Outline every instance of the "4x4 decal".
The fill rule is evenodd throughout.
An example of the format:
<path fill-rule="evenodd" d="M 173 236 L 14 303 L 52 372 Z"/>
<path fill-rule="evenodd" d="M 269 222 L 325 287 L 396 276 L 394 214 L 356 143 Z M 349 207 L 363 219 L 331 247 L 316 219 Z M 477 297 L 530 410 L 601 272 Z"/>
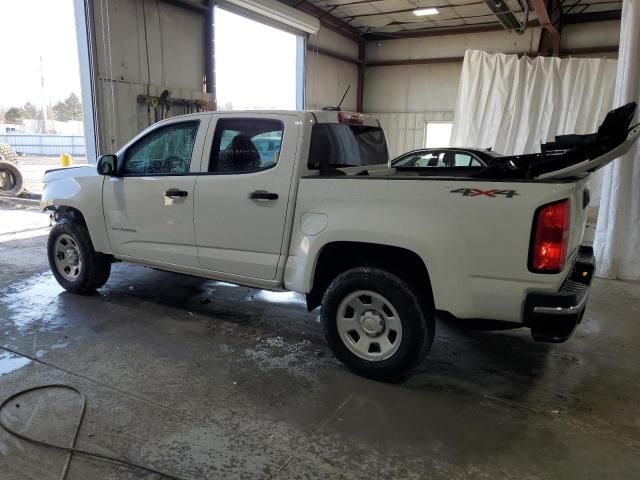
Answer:
<path fill-rule="evenodd" d="M 452 193 L 457 193 L 461 194 L 466 197 L 485 196 L 495 198 L 498 196 L 502 196 L 506 198 L 512 198 L 519 195 L 516 190 L 500 190 L 496 189 L 490 190 L 484 190 L 473 188 L 460 188 L 449 191 Z"/>

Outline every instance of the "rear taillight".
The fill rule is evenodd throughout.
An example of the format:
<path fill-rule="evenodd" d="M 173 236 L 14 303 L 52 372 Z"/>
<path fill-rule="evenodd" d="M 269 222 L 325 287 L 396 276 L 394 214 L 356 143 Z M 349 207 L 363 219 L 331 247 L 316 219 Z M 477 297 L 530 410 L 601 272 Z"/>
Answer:
<path fill-rule="evenodd" d="M 538 273 L 560 273 L 564 268 L 566 257 L 570 226 L 570 204 L 568 199 L 548 204 L 539 208 L 535 213 L 529 260 L 529 270 Z"/>

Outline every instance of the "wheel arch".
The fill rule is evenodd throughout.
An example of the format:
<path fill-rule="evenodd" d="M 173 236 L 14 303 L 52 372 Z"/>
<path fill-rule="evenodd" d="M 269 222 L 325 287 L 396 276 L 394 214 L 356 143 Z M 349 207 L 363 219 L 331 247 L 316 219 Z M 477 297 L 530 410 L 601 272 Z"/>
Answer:
<path fill-rule="evenodd" d="M 419 297 L 424 307 L 430 310 L 435 308 L 433 292 L 430 275 L 424 261 L 418 254 L 411 250 L 403 247 L 393 245 L 355 241 L 335 241 L 326 244 L 321 248 L 316 258 L 311 277 L 311 287 L 307 295 L 307 309 L 312 310 L 319 306 L 325 291 L 333 279 L 341 273 L 352 268 L 366 266 L 380 268 L 397 275 L 412 285 Z"/>
<path fill-rule="evenodd" d="M 58 222 L 65 220 L 76 222 L 82 225 L 87 226 L 86 220 L 83 213 L 79 209 L 75 207 L 62 205 L 50 205 L 43 208 L 43 211 L 50 213 L 53 221 Z"/>
<path fill-rule="evenodd" d="M 103 218 L 102 220 L 90 217 L 77 206 L 54 203 L 46 205 L 42 208 L 43 212 L 49 212 L 53 222 L 59 222 L 65 220 L 74 222 L 84 226 L 87 230 L 91 241 L 95 251 L 106 254 L 112 253 L 106 237 L 106 233 Z M 100 229 L 97 235 L 95 229 Z"/>

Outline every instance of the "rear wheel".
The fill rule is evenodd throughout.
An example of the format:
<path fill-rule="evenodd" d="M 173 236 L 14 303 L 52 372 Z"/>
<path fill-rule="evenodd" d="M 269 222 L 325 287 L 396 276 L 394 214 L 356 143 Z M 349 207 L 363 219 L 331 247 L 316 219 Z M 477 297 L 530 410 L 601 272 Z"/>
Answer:
<path fill-rule="evenodd" d="M 354 372 L 369 378 L 388 381 L 401 380 L 427 353 L 433 341 L 435 327 L 433 313 L 425 310 L 411 286 L 401 278 L 387 271 L 374 268 L 362 267 L 349 270 L 339 275 L 332 281 L 324 295 L 322 305 L 322 323 L 326 338 L 336 357 Z"/>
<path fill-rule="evenodd" d="M 75 293 L 88 293 L 103 286 L 109 278 L 111 262 L 108 257 L 95 251 L 92 244 L 87 230 L 84 225 L 65 220 L 63 220 L 51 229 L 48 241 L 48 258 L 51 270 L 59 284 L 68 291 Z"/>

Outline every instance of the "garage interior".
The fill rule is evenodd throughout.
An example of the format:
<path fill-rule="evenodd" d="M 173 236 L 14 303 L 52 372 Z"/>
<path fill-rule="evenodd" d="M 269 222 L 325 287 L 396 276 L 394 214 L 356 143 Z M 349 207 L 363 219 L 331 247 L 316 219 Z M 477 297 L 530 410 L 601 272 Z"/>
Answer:
<path fill-rule="evenodd" d="M 631 153 L 593 176 L 586 236 L 603 262 L 592 285 L 586 314 L 570 341 L 559 344 L 534 342 L 528 329 L 483 330 L 445 318 L 438 319 L 434 348 L 408 379 L 398 383 L 375 382 L 352 374 L 335 359 L 324 340 L 318 309 L 308 312 L 303 294 L 262 290 L 115 262 L 109 282 L 92 296 L 65 293 L 50 273 L 46 252 L 49 218 L 30 200 L 0 197 L 0 400 L 37 385 L 67 384 L 86 396 L 87 408 L 76 447 L 153 468 L 180 479 L 313 479 L 638 478 L 640 467 L 640 387 L 637 380 L 640 362 L 640 271 L 638 198 L 640 147 Z M 74 0 L 87 162 L 116 151 L 157 119 L 154 106 L 170 91 L 172 116 L 197 110 L 232 110 L 223 76 L 220 38 L 215 34 L 222 14 L 231 13 L 292 34 L 289 95 L 290 109 L 336 107 L 377 117 L 386 133 L 391 158 L 442 141 L 456 145 L 491 147 L 505 154 L 531 153 L 557 134 L 595 132 L 609 110 L 640 97 L 640 5 L 634 0 Z M 79 398 L 73 391 L 55 390 L 29 393 L 0 418 L 22 433 L 68 447 L 78 424 Z M 58 479 L 68 460 L 67 454 L 23 441 L 0 429 L 0 476 L 3 480 Z M 67 479 L 165 478 L 154 473 L 74 454 L 68 466 Z M 265 76 L 276 74 L 266 65 L 248 72 L 258 93 Z M 285 53 L 273 51 L 273 63 Z M 252 30 L 234 32 L 251 38 Z"/>

